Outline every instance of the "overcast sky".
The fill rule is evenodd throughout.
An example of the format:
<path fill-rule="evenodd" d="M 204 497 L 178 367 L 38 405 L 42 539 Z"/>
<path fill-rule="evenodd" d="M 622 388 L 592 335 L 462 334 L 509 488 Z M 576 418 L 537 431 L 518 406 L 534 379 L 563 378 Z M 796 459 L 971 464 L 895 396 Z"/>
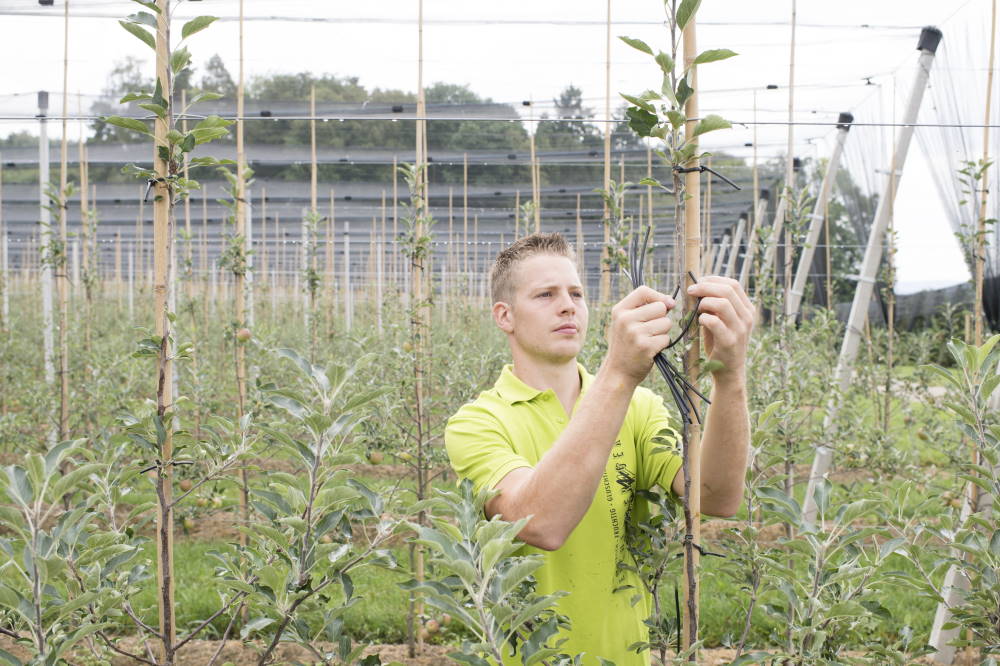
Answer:
<path fill-rule="evenodd" d="M 468 84 L 475 92 L 502 102 L 537 101 L 539 110 L 570 82 L 582 89 L 587 104 L 603 117 L 606 0 L 547 2 L 516 0 L 492 3 L 463 0 L 424 0 L 424 80 Z M 944 39 L 970 40 L 970 27 L 988 22 L 989 0 L 841 0 L 797 0 L 795 121 L 802 123 L 830 123 L 840 111 L 853 111 L 858 122 L 892 122 L 904 105 L 884 101 L 905 98 L 911 86 L 920 26 L 937 24 L 945 33 Z M 413 0 L 384 0 L 368 3 L 325 0 L 245 0 L 246 21 L 246 75 L 306 71 L 358 77 L 365 87 L 416 89 L 417 3 Z M 749 157 L 755 92 L 760 122 L 782 122 L 787 120 L 791 0 L 704 0 L 699 15 L 698 48 L 731 48 L 739 57 L 700 68 L 701 111 L 720 113 L 737 125 L 712 137 L 712 144 Z M 44 9 L 34 0 L 0 0 L 0 53 L 5 69 L 0 95 L 0 116 L 32 115 L 37 89 L 62 89 L 62 0 Z M 896 205 L 901 290 L 963 281 L 968 277 L 918 145 L 913 142 Z M 87 96 L 101 92 L 112 64 L 128 53 L 151 61 L 151 52 L 117 25 L 115 19 L 139 8 L 126 0 L 71 0 L 69 92 Z M 612 34 L 640 37 L 660 49 L 667 43 L 660 0 L 614 0 L 612 8 Z M 619 106 L 618 91 L 636 93 L 658 84 L 658 72 L 649 58 L 612 39 L 611 106 Z M 218 52 L 235 75 L 238 55 L 237 23 L 223 20 L 190 40 L 197 67 Z M 834 130 L 829 125 L 799 125 L 793 130 L 797 155 L 828 156 Z M 206 0 L 179 3 L 175 19 L 203 13 L 232 18 L 238 14 L 238 0 Z M 786 126 L 759 125 L 757 141 L 762 159 L 785 153 Z M 32 125 L 6 120 L 0 126 L 0 135 Z M 969 117 L 954 120 L 980 123 L 982 108 L 969 108 Z M 322 21 L 259 19 L 271 16 Z M 51 103 L 56 112 L 62 100 L 54 94 Z M 70 111 L 76 112 L 77 98 L 70 97 Z M 983 62 L 989 43 L 982 41 Z M 100 14 L 91 19 L 73 14 Z M 890 129 L 883 143 L 891 145 Z"/>

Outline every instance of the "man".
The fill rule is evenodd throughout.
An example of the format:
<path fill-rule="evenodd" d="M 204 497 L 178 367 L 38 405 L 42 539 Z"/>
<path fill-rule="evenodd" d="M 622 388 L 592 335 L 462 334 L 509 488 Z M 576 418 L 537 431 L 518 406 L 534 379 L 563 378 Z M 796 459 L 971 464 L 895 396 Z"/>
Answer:
<path fill-rule="evenodd" d="M 506 335 L 513 356 L 493 388 L 461 408 L 449 421 L 444 435 L 448 454 L 459 477 L 472 479 L 476 489 L 495 488 L 501 492 L 486 504 L 486 516 L 500 515 L 508 522 L 531 516 L 521 535 L 527 553 L 542 552 L 547 562 L 536 573 L 539 593 L 567 590 L 557 610 L 570 618 L 573 627 L 561 649 L 570 654 L 585 652 L 584 664 L 598 664 L 598 655 L 620 666 L 649 664 L 649 653 L 627 652 L 628 645 L 646 639 L 650 600 L 631 606 L 630 599 L 642 586 L 636 575 L 618 566 L 629 557 L 625 541 L 626 525 L 649 515 L 644 501 L 635 499 L 636 490 L 660 486 L 682 496 L 681 457 L 651 440 L 666 429 L 680 445 L 674 425 L 660 397 L 639 385 L 651 370 L 653 357 L 670 342 L 672 298 L 645 286 L 635 290 L 614 306 L 608 333 L 608 351 L 595 377 L 575 361 L 584 343 L 589 314 L 570 246 L 560 234 L 532 234 L 499 253 L 491 273 L 492 319 Z M 689 292 L 702 298 L 698 317 L 708 359 L 718 362 L 703 434 L 702 512 L 718 516 L 733 516 L 741 502 L 749 438 L 749 420 L 746 405 L 745 358 L 754 316 L 753 306 L 737 282 L 723 277 L 704 277 Z"/>

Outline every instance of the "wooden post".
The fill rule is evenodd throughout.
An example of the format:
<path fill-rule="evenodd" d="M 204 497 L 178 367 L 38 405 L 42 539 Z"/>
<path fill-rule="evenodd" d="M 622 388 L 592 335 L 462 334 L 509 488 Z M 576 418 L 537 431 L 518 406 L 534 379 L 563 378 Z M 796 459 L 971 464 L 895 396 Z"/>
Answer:
<path fill-rule="evenodd" d="M 986 88 L 986 98 L 983 128 L 983 172 L 981 178 L 979 215 L 977 217 L 977 231 L 975 243 L 975 287 L 974 310 L 974 343 L 977 347 L 983 344 L 983 306 L 984 272 L 986 245 L 986 227 L 989 178 L 989 169 L 985 167 L 989 162 L 989 142 L 992 94 L 995 62 L 997 15 L 997 0 L 992 0 L 990 41 Z M 972 489 L 977 487 L 973 484 L 969 484 Z"/>
<path fill-rule="evenodd" d="M 70 282 L 67 263 L 69 247 L 67 226 L 68 208 L 67 194 L 68 176 L 68 131 L 67 127 L 68 105 L 68 44 L 69 22 L 69 0 L 64 3 L 64 50 L 61 154 L 60 165 L 60 188 L 58 194 L 59 218 L 59 237 L 63 252 L 57 264 L 55 273 L 59 306 L 59 322 L 58 331 L 60 395 L 59 440 L 64 441 L 70 438 L 69 429 L 69 382 L 68 319 Z"/>
<path fill-rule="evenodd" d="M 39 106 L 39 242 L 41 253 L 30 252 L 29 256 L 37 256 L 40 263 L 42 302 L 43 365 L 46 385 L 51 392 L 55 389 L 55 326 L 52 301 L 54 281 L 54 272 L 51 257 L 52 240 L 51 215 L 50 203 L 48 199 L 50 184 L 50 158 L 47 115 L 48 93 L 42 92 L 38 93 Z M 59 431 L 54 419 L 55 415 L 51 408 L 47 412 L 51 426 L 47 430 L 46 439 L 49 449 L 57 444 Z"/>
<path fill-rule="evenodd" d="M 244 123 L 244 0 L 239 1 L 239 70 L 237 86 L 236 154 L 236 173 L 235 232 L 244 251 L 244 260 L 234 272 L 234 318 L 236 329 L 246 327 L 246 272 L 249 258 L 245 253 L 247 249 L 246 206 L 247 200 L 245 164 Z M 246 346 L 238 341 L 234 341 L 236 360 L 236 376 L 238 399 L 237 409 L 238 421 L 242 420 L 246 410 L 247 389 L 246 384 Z M 240 514 L 243 524 L 249 524 L 249 493 L 247 473 L 245 468 L 241 470 Z M 247 543 L 246 533 L 240 531 L 240 547 L 245 547 Z"/>
<path fill-rule="evenodd" d="M 606 193 L 610 191 L 611 169 L 611 135 L 614 127 L 611 121 L 610 83 L 611 59 L 611 0 L 607 0 L 606 25 L 605 100 L 604 172 L 603 179 L 603 188 Z M 610 297 L 610 271 L 608 249 L 610 237 L 609 212 L 606 200 L 603 209 L 602 223 L 603 229 L 603 245 L 600 253 L 601 258 L 599 266 L 600 276 L 599 299 L 602 304 L 607 302 Z"/>
<path fill-rule="evenodd" d="M 699 618 L 699 582 L 700 554 L 695 545 L 700 546 L 701 480 L 701 427 L 696 421 L 688 427 L 685 473 L 685 514 L 686 532 L 692 539 L 685 538 L 684 560 L 684 601 L 682 645 L 686 650 L 698 640 Z M 685 175 L 684 189 L 686 197 L 684 225 L 685 229 L 684 250 L 686 268 L 695 269 L 699 266 L 701 245 L 699 221 L 700 189 L 700 173 L 694 169 Z M 685 68 L 690 70 L 689 78 L 694 92 L 685 103 L 685 135 L 691 137 L 699 115 L 697 65 L 693 64 L 697 54 L 695 17 L 691 17 L 683 31 L 683 51 Z M 691 384 L 696 385 L 699 376 L 700 336 L 694 336 L 685 355 L 685 369 Z M 685 277 L 685 312 L 695 312 L 698 300 L 686 293 L 686 288 L 692 284 L 690 277 Z M 699 160 L 696 156 L 684 167 L 691 169 L 699 166 Z M 689 661 L 697 663 L 697 654 L 692 654 Z M 696 148 L 692 154 L 699 154 Z"/>
<path fill-rule="evenodd" d="M 578 191 L 576 198 L 576 237 L 577 267 L 583 285 L 586 286 L 585 259 L 585 248 L 582 224 L 581 203 L 581 195 Z"/>
<path fill-rule="evenodd" d="M 158 8 L 156 38 L 156 76 L 164 93 L 167 110 L 164 118 L 154 119 L 154 133 L 155 139 L 153 161 L 158 180 L 152 185 L 154 214 L 153 236 L 154 246 L 154 259 L 153 310 L 154 332 L 162 342 L 158 356 L 157 415 L 163 422 L 165 433 L 160 452 L 160 460 L 167 461 L 172 459 L 173 451 L 171 414 L 173 410 L 173 367 L 171 337 L 171 324 L 168 311 L 171 245 L 173 236 L 171 226 L 171 194 L 167 184 L 169 165 L 161 156 L 155 146 L 165 145 L 170 123 L 172 102 L 169 60 L 170 9 L 168 0 L 155 0 Z M 156 488 L 159 498 L 157 517 L 157 562 L 159 625 L 166 664 L 173 664 L 176 636 L 176 624 L 174 614 L 174 564 L 173 560 L 174 518 L 172 488 L 174 469 L 166 464 L 157 468 Z"/>

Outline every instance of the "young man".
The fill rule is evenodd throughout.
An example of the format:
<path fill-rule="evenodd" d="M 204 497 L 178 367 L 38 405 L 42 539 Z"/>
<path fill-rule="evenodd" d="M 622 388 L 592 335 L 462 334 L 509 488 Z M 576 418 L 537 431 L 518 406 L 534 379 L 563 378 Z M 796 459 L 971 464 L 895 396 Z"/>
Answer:
<path fill-rule="evenodd" d="M 448 454 L 459 477 L 472 479 L 476 489 L 495 488 L 501 492 L 485 505 L 487 516 L 500 515 L 508 521 L 531 517 L 521 534 L 527 553 L 543 553 L 547 563 L 537 571 L 538 592 L 568 591 L 557 607 L 573 624 L 562 650 L 570 654 L 585 652 L 584 664 L 596 666 L 598 655 L 620 666 L 645 666 L 650 655 L 626 651 L 629 644 L 646 639 L 650 600 L 631 606 L 630 600 L 642 586 L 636 575 L 617 565 L 631 562 L 625 541 L 626 525 L 649 515 L 644 501 L 635 499 L 636 490 L 658 485 L 680 497 L 684 490 L 680 456 L 651 441 L 656 435 L 672 437 L 679 447 L 679 436 L 661 398 L 639 385 L 651 369 L 654 355 L 668 345 L 673 298 L 646 287 L 637 288 L 613 307 L 607 353 L 596 375 L 592 376 L 575 360 L 583 345 L 588 323 L 588 309 L 570 245 L 558 234 L 532 234 L 499 253 L 491 273 L 493 320 L 508 338 L 513 364 L 505 366 L 495 386 L 461 408 L 449 421 L 444 435 Z M 704 277 L 689 292 L 702 298 L 698 317 L 708 359 L 721 362 L 713 374 L 713 391 L 703 433 L 702 512 L 731 517 L 741 504 L 749 438 L 745 370 L 746 351 L 754 317 L 753 306 L 737 282 L 721 277 Z"/>

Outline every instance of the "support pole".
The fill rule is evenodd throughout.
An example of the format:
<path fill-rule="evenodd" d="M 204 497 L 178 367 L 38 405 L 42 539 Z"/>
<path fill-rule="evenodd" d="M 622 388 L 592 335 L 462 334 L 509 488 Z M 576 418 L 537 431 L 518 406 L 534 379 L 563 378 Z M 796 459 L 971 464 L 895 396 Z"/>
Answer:
<path fill-rule="evenodd" d="M 989 162 L 989 144 L 992 92 L 995 62 L 997 15 L 997 0 L 992 0 L 990 42 L 986 88 L 986 98 L 983 128 L 983 171 L 981 179 L 979 213 L 977 217 L 977 231 L 975 245 L 975 271 L 974 324 L 974 343 L 977 347 L 983 344 L 983 293 L 986 244 L 986 230 L 987 208 L 989 192 L 988 186 L 989 170 L 986 166 Z"/>
<path fill-rule="evenodd" d="M 51 253 L 52 241 L 51 215 L 48 198 L 48 190 L 50 186 L 50 166 L 49 143 L 47 128 L 48 92 L 42 90 L 38 93 L 39 121 L 39 215 L 41 250 L 42 327 L 43 331 L 43 360 L 45 381 L 51 395 L 55 386 L 55 368 L 53 295 L 54 275 Z M 47 442 L 50 448 L 58 442 L 58 428 L 50 411 L 50 426 L 47 433 Z"/>
<path fill-rule="evenodd" d="M 845 392 L 852 376 L 852 367 L 863 332 L 879 265 L 883 252 L 883 242 L 889 219 L 898 180 L 896 173 L 889 173 L 887 177 L 884 195 L 880 197 L 869 237 L 835 374 L 837 388 L 829 404 L 824 424 L 824 431 L 834 436 L 833 428 L 839 408 L 839 396 Z M 897 138 L 892 162 L 894 172 L 902 173 L 920 107 L 929 79 L 931 69 L 942 34 L 936 27 L 923 28 L 917 48 L 920 52 L 917 72 Z M 832 461 L 833 449 L 822 443 L 816 450 L 804 503 L 803 515 L 805 522 L 816 523 L 817 508 L 814 496 L 817 484 L 825 477 Z"/>
<path fill-rule="evenodd" d="M 611 169 L 611 133 L 614 125 L 610 122 L 611 116 L 610 91 L 611 49 L 611 0 L 607 0 L 606 41 L 605 98 L 605 120 L 603 189 L 606 193 L 610 191 Z M 600 281 L 599 294 L 600 303 L 607 303 L 610 296 L 610 267 L 608 263 L 608 246 L 610 242 L 609 210 L 605 200 L 602 219 L 603 233 L 603 245 L 601 250 L 599 268 Z"/>
<path fill-rule="evenodd" d="M 794 283 L 789 293 L 785 311 L 786 317 L 793 318 L 798 316 L 809 272 L 813 264 L 815 251 L 823 225 L 825 214 L 837 173 L 845 142 L 854 116 L 849 113 L 841 113 L 838 120 L 836 142 L 822 182 L 820 192 L 810 216 L 810 225 L 800 257 Z"/>
<path fill-rule="evenodd" d="M 687 427 L 685 486 L 686 508 L 687 512 L 684 557 L 684 597 L 682 645 L 685 650 L 697 642 L 699 631 L 700 551 L 693 545 L 700 545 L 701 497 L 701 427 L 697 421 Z M 684 194 L 687 199 L 684 210 L 684 240 L 685 266 L 694 270 L 701 265 L 700 190 L 700 178 L 697 139 L 688 139 L 695 144 L 694 158 L 683 167 L 691 170 L 685 176 Z M 689 71 L 690 86 L 694 91 L 685 104 L 685 136 L 691 138 L 699 115 L 698 98 L 698 69 L 695 61 L 697 54 L 695 17 L 691 17 L 683 31 L 683 52 L 685 68 Z M 699 381 L 701 348 L 700 336 L 693 336 L 684 359 L 685 370 L 690 383 L 694 385 Z M 694 312 L 697 308 L 697 299 L 687 294 L 687 290 L 693 283 L 689 277 L 685 277 L 685 312 Z M 696 664 L 699 657 L 696 652 L 688 659 Z M 699 408 L 695 397 L 695 409 Z"/>
<path fill-rule="evenodd" d="M 734 273 L 736 262 L 744 233 L 746 228 L 747 218 L 746 214 L 741 214 L 738 221 L 736 230 L 731 241 L 731 250 L 723 273 L 725 277 L 731 277 Z"/>
<path fill-rule="evenodd" d="M 169 461 L 173 456 L 172 426 L 170 417 L 173 410 L 173 357 L 171 341 L 171 326 L 168 309 L 171 247 L 172 243 L 171 204 L 172 195 L 167 184 L 169 165 L 155 148 L 166 144 L 170 124 L 172 100 L 169 60 L 170 8 L 168 0 L 157 0 L 156 61 L 156 76 L 164 92 L 167 108 L 165 116 L 154 120 L 154 134 L 155 138 L 153 163 L 158 180 L 152 186 L 154 213 L 153 239 L 154 243 L 153 306 L 154 333 L 162 341 L 157 360 L 157 415 L 162 419 L 165 432 L 160 450 L 160 460 Z M 156 528 L 159 626 L 164 652 L 164 664 L 173 664 L 176 638 L 174 564 L 173 556 L 174 520 L 172 485 L 174 473 L 172 467 L 165 465 L 158 468 L 156 483 L 160 497 Z"/>

